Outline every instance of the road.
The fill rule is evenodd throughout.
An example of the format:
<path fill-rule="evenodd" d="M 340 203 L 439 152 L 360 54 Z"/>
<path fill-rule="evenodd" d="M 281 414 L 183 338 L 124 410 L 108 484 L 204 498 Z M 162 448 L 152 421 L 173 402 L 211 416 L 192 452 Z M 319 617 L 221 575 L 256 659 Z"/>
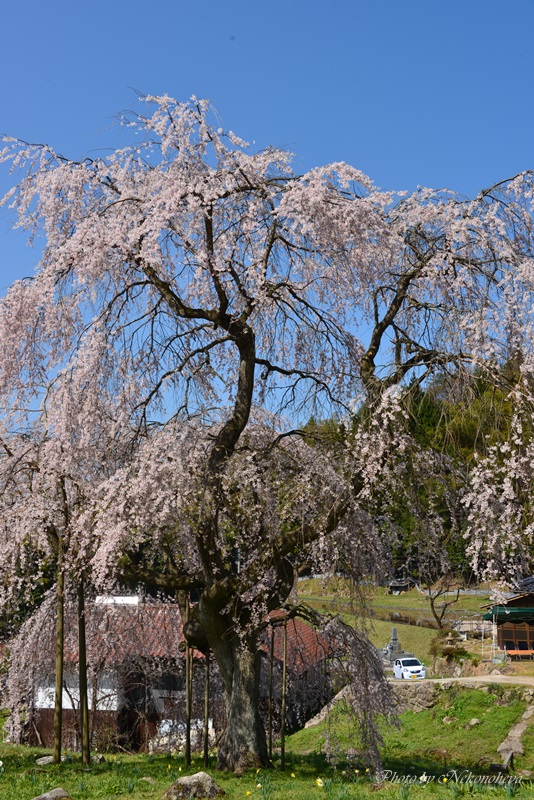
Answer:
<path fill-rule="evenodd" d="M 484 683 L 530 686 L 534 687 L 534 676 L 495 675 L 490 673 L 489 675 L 442 678 L 428 678 L 424 681 L 441 684 L 444 683 L 456 682 L 464 684 L 486 684 Z M 391 678 L 390 681 L 395 684 L 404 684 L 408 681 Z"/>

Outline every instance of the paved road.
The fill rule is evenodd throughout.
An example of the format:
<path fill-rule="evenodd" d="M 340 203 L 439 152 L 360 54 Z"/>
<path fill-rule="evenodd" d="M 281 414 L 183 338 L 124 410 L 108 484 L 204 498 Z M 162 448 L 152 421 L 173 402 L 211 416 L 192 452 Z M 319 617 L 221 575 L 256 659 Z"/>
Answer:
<path fill-rule="evenodd" d="M 495 675 L 489 675 L 441 678 L 429 678 L 425 679 L 426 682 L 441 683 L 454 682 L 458 682 L 466 684 L 479 683 L 492 683 L 531 686 L 534 687 L 534 676 Z M 392 678 L 391 682 L 395 684 L 416 683 L 418 681 L 405 681 Z"/>

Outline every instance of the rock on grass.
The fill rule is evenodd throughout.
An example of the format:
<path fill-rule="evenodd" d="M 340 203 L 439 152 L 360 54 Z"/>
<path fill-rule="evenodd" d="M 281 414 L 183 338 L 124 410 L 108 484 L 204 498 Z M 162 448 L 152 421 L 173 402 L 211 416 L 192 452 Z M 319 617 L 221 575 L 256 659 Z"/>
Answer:
<path fill-rule="evenodd" d="M 189 800 L 189 798 L 212 798 L 224 795 L 224 791 L 213 779 L 210 775 L 204 772 L 199 772 L 192 775 L 179 778 L 164 795 L 162 800 Z"/>

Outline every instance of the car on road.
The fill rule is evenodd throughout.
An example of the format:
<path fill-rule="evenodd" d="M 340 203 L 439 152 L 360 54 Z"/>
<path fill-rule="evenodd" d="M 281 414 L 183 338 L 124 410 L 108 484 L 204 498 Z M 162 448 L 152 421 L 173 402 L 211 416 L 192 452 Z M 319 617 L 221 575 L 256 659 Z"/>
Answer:
<path fill-rule="evenodd" d="M 419 679 L 424 679 L 426 676 L 426 667 L 416 658 L 410 657 L 408 658 L 399 658 L 394 661 L 393 667 L 394 677 L 398 679 L 406 679 L 410 680 Z"/>

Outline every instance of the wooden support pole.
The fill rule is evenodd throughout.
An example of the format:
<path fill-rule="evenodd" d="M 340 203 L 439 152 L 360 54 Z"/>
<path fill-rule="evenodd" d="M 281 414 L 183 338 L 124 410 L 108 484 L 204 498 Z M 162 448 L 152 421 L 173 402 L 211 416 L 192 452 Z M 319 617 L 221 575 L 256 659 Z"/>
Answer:
<path fill-rule="evenodd" d="M 86 632 L 85 605 L 83 576 L 78 585 L 78 639 L 79 661 L 79 685 L 80 701 L 79 699 L 82 764 L 89 767 L 90 761 L 89 713 L 88 706 L 87 667 Z"/>
<path fill-rule="evenodd" d="M 204 765 L 207 769 L 209 765 L 209 696 L 210 674 L 210 655 L 208 650 L 205 655 L 205 682 L 204 705 L 204 721 L 203 744 L 203 751 Z"/>
<path fill-rule="evenodd" d="M 58 551 L 58 570 L 56 595 L 57 601 L 56 646 L 55 679 L 54 733 L 53 763 L 58 765 L 61 761 L 62 737 L 63 684 L 64 658 L 64 577 L 62 551 L 62 543 L 60 537 Z"/>
<path fill-rule="evenodd" d="M 273 674 L 274 652 L 274 626 L 271 625 L 270 657 L 269 676 L 268 716 L 268 745 L 269 759 L 272 760 L 273 728 Z"/>
<path fill-rule="evenodd" d="M 285 768 L 285 724 L 286 702 L 287 667 L 287 619 L 284 620 L 283 633 L 283 653 L 282 676 L 281 703 L 281 761 L 280 766 L 283 771 Z"/>
<path fill-rule="evenodd" d="M 185 711 L 186 715 L 186 730 L 185 753 L 185 758 L 186 766 L 191 766 L 191 727 L 192 705 L 192 655 L 190 647 L 186 639 L 185 658 L 185 693 L 186 707 Z M 190 616 L 190 610 L 189 597 L 186 598 L 186 620 L 188 623 Z"/>

